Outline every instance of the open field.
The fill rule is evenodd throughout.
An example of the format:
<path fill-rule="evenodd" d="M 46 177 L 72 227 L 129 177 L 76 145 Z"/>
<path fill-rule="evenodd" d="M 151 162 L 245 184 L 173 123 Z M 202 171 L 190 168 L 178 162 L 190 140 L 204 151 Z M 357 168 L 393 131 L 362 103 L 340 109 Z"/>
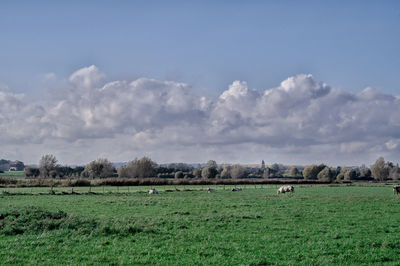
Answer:
<path fill-rule="evenodd" d="M 150 195 L 136 191 L 145 191 L 149 187 L 131 187 L 128 193 L 126 186 L 118 194 L 115 187 L 106 187 L 104 195 L 101 187 L 91 188 L 100 190 L 94 195 L 85 194 L 75 195 L 0 195 L 0 256 L 4 264 L 175 264 L 230 265 L 234 264 L 255 265 L 278 264 L 372 264 L 376 263 L 397 264 L 400 258 L 400 198 L 393 194 L 391 186 L 296 186 L 295 195 L 276 195 L 276 186 L 249 187 L 240 192 L 232 192 L 218 185 L 218 192 L 209 194 L 197 187 L 186 187 L 197 191 L 176 191 L 168 193 L 161 187 L 159 195 Z M 87 192 L 88 187 L 74 188 L 81 193 Z M 48 192 L 50 188 L 33 188 L 40 192 Z M 107 188 L 113 189 L 113 193 L 107 193 Z M 19 190 L 32 188 L 9 188 Z"/>
<path fill-rule="evenodd" d="M 160 192 L 176 192 L 203 191 L 210 187 L 220 191 L 228 190 L 228 191 L 237 186 L 233 185 L 166 185 L 158 186 L 148 185 L 146 186 L 95 186 L 87 187 L 89 186 L 73 187 L 68 186 L 52 187 L 8 187 L 0 188 L 0 192 L 14 194 L 30 194 L 34 195 L 39 194 L 50 194 L 51 190 L 56 194 L 62 195 L 64 193 L 69 193 L 86 194 L 90 192 L 93 194 L 125 193 L 146 192 L 155 186 Z M 239 186 L 245 189 L 262 189 L 275 190 L 281 186 L 279 185 L 251 184 L 248 184 Z M 296 187 L 304 187 L 308 185 L 300 185 Z"/>
<path fill-rule="evenodd" d="M 6 171 L 2 173 L 0 173 L 0 177 L 6 178 L 10 178 L 21 179 L 25 178 L 25 172 L 23 171 Z"/>

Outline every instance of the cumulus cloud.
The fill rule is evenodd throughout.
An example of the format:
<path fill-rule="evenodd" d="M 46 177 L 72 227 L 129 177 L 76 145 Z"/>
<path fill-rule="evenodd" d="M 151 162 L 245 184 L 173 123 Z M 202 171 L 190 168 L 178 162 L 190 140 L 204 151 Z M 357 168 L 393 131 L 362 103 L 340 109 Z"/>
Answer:
<path fill-rule="evenodd" d="M 34 142 L 40 141 L 42 136 L 46 135 L 46 129 L 43 129 L 47 126 L 40 121 L 46 114 L 45 110 L 42 106 L 35 104 L 31 104 L 25 96 L 21 94 L 14 94 L 10 92 L 0 90 L 0 145 L 11 143 L 15 145 L 27 143 L 27 141 Z"/>
<path fill-rule="evenodd" d="M 146 78 L 141 78 L 132 82 L 120 81 L 109 82 L 102 87 L 80 92 L 75 96 L 59 102 L 50 109 L 44 121 L 56 125 L 51 136 L 72 140 L 84 138 L 95 138 L 114 137 L 118 134 L 134 134 L 150 130 L 157 130 L 172 125 L 197 123 L 205 115 L 202 109 L 201 100 L 193 94 L 193 90 L 187 85 L 182 83 L 164 82 Z"/>
<path fill-rule="evenodd" d="M 385 94 L 374 88 L 367 88 L 357 94 L 336 89 L 314 79 L 312 75 L 302 74 L 287 78 L 277 87 L 264 90 L 249 88 L 245 81 L 234 81 L 220 96 L 209 98 L 197 94 L 195 89 L 184 83 L 143 78 L 132 81 L 119 80 L 100 84 L 105 76 L 95 65 L 76 70 L 69 78 L 69 93 L 56 101 L 39 104 L 25 96 L 0 89 L 0 143 L 5 153 L 30 161 L 48 151 L 59 155 L 66 161 L 73 163 L 87 162 L 87 158 L 95 158 L 100 155 L 115 160 L 129 160 L 136 156 L 148 155 L 161 162 L 176 161 L 201 162 L 212 158 L 227 162 L 256 162 L 262 159 L 287 163 L 308 163 L 320 161 L 335 164 L 370 162 L 380 155 L 386 155 L 393 159 L 400 154 L 400 99 L 396 96 Z M 27 147 L 23 152 L 17 147 Z"/>
<path fill-rule="evenodd" d="M 91 66 L 82 68 L 73 73 L 69 78 L 69 81 L 76 86 L 81 88 L 85 88 L 86 89 L 91 88 L 99 83 L 105 76 L 96 66 L 92 65 Z"/>

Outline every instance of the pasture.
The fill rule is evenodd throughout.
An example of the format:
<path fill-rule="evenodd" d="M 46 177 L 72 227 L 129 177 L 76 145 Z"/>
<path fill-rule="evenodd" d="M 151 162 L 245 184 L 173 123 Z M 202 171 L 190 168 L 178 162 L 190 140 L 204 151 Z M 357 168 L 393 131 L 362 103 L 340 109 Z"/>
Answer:
<path fill-rule="evenodd" d="M 219 186 L 216 193 L 207 193 L 198 187 L 189 187 L 198 190 L 166 192 L 164 187 L 158 187 L 159 195 L 149 195 L 145 192 L 149 187 L 136 188 L 107 191 L 98 186 L 96 194 L 83 194 L 88 188 L 75 188 L 82 194 L 76 195 L 39 195 L 38 192 L 48 192 L 49 188 L 14 188 L 15 192 L 32 192 L 32 195 L 10 195 L 0 194 L 0 257 L 3 264 L 176 264 L 219 265 L 320 264 L 368 264 L 383 263 L 395 266 L 400 260 L 400 197 L 393 195 L 392 186 L 296 186 L 294 195 L 276 195 L 276 186 L 263 186 L 263 188 L 248 186 L 242 191 L 232 192 Z"/>
<path fill-rule="evenodd" d="M 25 172 L 23 171 L 6 171 L 2 173 L 0 173 L 0 177 L 6 178 L 10 178 L 23 179 L 25 178 Z"/>

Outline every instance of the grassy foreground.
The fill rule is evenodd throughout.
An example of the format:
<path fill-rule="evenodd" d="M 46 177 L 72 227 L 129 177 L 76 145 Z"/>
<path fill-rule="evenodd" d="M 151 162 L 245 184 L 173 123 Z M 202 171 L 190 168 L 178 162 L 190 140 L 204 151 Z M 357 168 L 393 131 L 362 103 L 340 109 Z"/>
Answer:
<path fill-rule="evenodd" d="M 276 186 L 264 186 L 263 189 L 248 188 L 240 192 L 222 191 L 209 194 L 203 191 L 160 192 L 159 196 L 139 192 L 89 195 L 0 195 L 0 252 L 1 264 L 178 264 L 228 265 L 309 264 L 368 264 L 383 263 L 396 265 L 400 260 L 400 198 L 392 194 L 391 186 L 371 187 L 344 186 L 340 187 L 318 186 L 296 187 L 295 195 L 276 195 Z"/>

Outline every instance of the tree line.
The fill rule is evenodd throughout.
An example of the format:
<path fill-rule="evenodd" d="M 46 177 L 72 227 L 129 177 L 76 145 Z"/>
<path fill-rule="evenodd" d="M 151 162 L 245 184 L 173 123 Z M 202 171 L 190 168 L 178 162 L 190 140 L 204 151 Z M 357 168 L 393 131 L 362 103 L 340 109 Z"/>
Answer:
<path fill-rule="evenodd" d="M 17 171 L 23 171 L 25 167 L 24 163 L 20 161 L 16 160 L 16 161 L 7 160 L 3 159 L 0 159 L 0 172 L 9 171 L 10 168 L 14 168 Z"/>
<path fill-rule="evenodd" d="M 84 166 L 79 166 L 73 167 L 60 165 L 54 155 L 46 154 L 40 159 L 38 167 L 25 167 L 25 174 L 27 178 L 90 178 L 88 179 L 117 177 L 124 178 L 166 178 L 183 179 L 192 178 L 215 179 L 234 179 L 257 178 L 287 178 L 311 180 L 331 181 L 370 180 L 385 180 L 389 179 L 396 180 L 400 180 L 400 170 L 398 164 L 396 166 L 391 162 L 385 162 L 384 158 L 380 157 L 370 168 L 366 167 L 357 168 L 337 167 L 335 168 L 329 167 L 324 164 L 307 166 L 302 169 L 295 167 L 287 168 L 289 167 L 279 164 L 273 164 L 268 167 L 247 167 L 238 164 L 232 165 L 225 165 L 219 166 L 214 160 L 210 160 L 202 167 L 195 167 L 191 165 L 182 163 L 165 165 L 159 165 L 148 157 L 137 158 L 116 169 L 110 161 L 104 158 L 100 158 L 91 162 Z"/>

